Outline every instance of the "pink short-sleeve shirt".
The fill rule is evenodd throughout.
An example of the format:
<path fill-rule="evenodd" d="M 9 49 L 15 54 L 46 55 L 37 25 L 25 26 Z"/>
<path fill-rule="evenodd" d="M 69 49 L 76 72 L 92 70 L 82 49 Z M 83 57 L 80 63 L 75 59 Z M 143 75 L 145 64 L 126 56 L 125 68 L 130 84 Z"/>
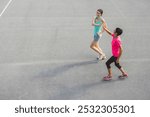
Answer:
<path fill-rule="evenodd" d="M 112 53 L 114 57 L 118 57 L 120 53 L 121 41 L 121 40 L 120 36 L 116 37 L 115 38 L 114 34 L 112 34 L 112 43 L 111 41 L 112 49 Z"/>

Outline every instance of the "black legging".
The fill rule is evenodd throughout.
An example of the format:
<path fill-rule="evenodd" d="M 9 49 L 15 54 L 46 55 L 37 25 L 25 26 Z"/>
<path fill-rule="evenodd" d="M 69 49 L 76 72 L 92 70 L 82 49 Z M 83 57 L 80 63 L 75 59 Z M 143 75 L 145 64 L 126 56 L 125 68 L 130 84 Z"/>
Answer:
<path fill-rule="evenodd" d="M 121 68 L 120 64 L 116 62 L 117 58 L 117 57 L 112 56 L 106 63 L 107 68 L 110 69 L 111 68 L 110 64 L 114 62 L 115 62 L 115 66 L 120 69 Z"/>

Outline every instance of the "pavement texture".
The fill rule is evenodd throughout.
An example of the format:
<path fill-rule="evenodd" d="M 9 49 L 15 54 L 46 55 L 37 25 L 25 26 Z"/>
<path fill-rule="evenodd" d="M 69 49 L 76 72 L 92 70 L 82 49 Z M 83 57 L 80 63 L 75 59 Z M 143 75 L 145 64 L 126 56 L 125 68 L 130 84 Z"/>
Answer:
<path fill-rule="evenodd" d="M 150 65 L 150 17 L 149 11 L 150 5 L 150 0 L 96 0 L 88 0 L 13 0 L 0 18 L 0 95 L 0 99 L 11 100 L 150 100 L 150 79 L 149 75 Z M 97 54 L 93 51 L 89 47 L 93 37 L 93 28 L 91 24 L 92 17 L 95 16 L 97 8 L 100 8 L 104 10 L 103 16 L 106 21 L 109 28 L 112 32 L 117 27 L 123 28 L 124 32 L 122 36 L 123 52 L 121 60 L 121 64 L 126 71 L 128 72 L 129 76 L 127 79 L 121 80 L 117 78 L 120 73 L 116 67 L 112 64 L 113 74 L 113 79 L 108 82 L 101 80 L 108 73 L 105 64 L 106 60 L 102 61 L 96 61 Z M 100 46 L 106 54 L 107 58 L 111 57 L 111 38 L 108 34 L 104 33 L 102 38 L 100 41 Z M 0 0 L 0 13 L 9 1 L 9 0 Z"/>

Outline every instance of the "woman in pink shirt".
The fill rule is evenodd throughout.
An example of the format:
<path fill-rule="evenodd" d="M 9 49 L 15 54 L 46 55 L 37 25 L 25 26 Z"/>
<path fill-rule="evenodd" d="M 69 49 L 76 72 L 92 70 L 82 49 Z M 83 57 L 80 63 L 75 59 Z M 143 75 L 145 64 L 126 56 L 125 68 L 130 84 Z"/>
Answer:
<path fill-rule="evenodd" d="M 122 48 L 120 35 L 122 34 L 123 30 L 119 28 L 116 28 L 114 32 L 115 33 L 111 33 L 106 27 L 104 27 L 105 31 L 110 35 L 112 36 L 112 40 L 111 44 L 112 46 L 112 56 L 106 63 L 106 64 L 108 71 L 108 75 L 104 77 L 104 80 L 111 80 L 112 78 L 112 72 L 110 64 L 114 62 L 116 67 L 122 72 L 122 75 L 119 76 L 119 78 L 124 78 L 129 76 L 127 74 L 122 67 L 120 65 L 119 61 L 122 54 Z"/>

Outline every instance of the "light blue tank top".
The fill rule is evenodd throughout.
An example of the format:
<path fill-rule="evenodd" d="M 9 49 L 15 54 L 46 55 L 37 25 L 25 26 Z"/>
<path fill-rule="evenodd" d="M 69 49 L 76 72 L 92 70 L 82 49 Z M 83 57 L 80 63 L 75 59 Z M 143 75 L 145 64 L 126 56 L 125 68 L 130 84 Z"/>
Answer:
<path fill-rule="evenodd" d="M 94 26 L 94 35 L 95 35 L 100 32 L 102 31 L 102 21 L 100 19 L 96 19 L 96 16 L 95 19 L 95 24 L 99 24 L 101 26 Z"/>

